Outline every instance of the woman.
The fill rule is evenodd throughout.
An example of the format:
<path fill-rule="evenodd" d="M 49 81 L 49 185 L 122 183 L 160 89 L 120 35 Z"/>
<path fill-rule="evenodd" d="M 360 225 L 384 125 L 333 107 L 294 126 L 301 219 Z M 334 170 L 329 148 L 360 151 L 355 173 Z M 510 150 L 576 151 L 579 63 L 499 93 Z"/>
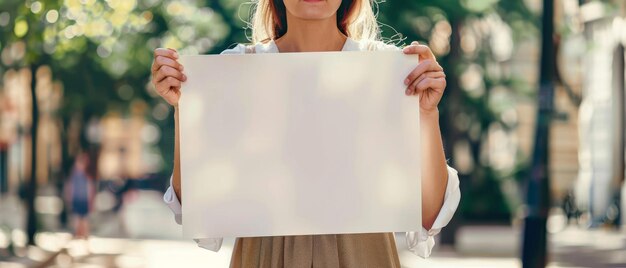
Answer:
<path fill-rule="evenodd" d="M 86 152 L 83 152 L 77 155 L 71 174 L 65 188 L 66 196 L 71 207 L 72 214 L 74 215 L 75 220 L 75 237 L 79 239 L 88 239 L 89 233 L 89 226 L 88 217 L 95 194 L 95 188 L 93 180 L 95 177 L 95 173 L 93 172 L 94 162 Z"/>
<path fill-rule="evenodd" d="M 240 44 L 234 48 L 226 50 L 222 54 L 372 50 L 400 50 L 394 46 L 380 43 L 377 23 L 369 0 L 259 0 L 252 21 L 253 45 L 247 46 Z M 455 170 L 446 166 L 438 120 L 438 104 L 446 87 L 445 74 L 429 48 L 414 42 L 402 50 L 406 54 L 419 54 L 420 62 L 405 80 L 406 95 L 420 95 L 420 117 L 422 128 L 422 154 L 428 156 L 423 159 L 422 204 L 423 231 L 407 233 L 408 249 L 420 256 L 425 257 L 429 255 L 434 243 L 433 237 L 448 223 L 457 207 L 460 197 L 458 177 Z M 237 238 L 231 261 L 231 267 L 400 267 L 393 233 L 375 233 L 369 234 L 309 235 L 301 236 Z M 152 67 L 153 81 L 157 91 L 167 102 L 176 107 L 181 93 L 181 85 L 186 79 L 182 65 L 177 62 L 178 56 L 175 50 L 159 48 L 154 51 L 155 59 Z M 181 224 L 181 207 L 182 199 L 177 147 L 175 151 L 175 165 L 170 187 L 163 198 L 173 211 L 177 222 Z M 205 238 L 196 240 L 201 247 L 216 251 L 221 247 L 222 238 Z"/>

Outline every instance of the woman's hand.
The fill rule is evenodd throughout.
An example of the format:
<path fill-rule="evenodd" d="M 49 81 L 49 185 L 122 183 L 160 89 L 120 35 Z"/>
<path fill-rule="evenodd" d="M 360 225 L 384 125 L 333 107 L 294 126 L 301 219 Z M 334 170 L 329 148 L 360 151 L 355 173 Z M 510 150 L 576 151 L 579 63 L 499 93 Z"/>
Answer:
<path fill-rule="evenodd" d="M 407 95 L 420 95 L 420 112 L 425 113 L 429 113 L 437 111 L 437 106 L 443 95 L 446 85 L 445 74 L 442 67 L 440 66 L 430 48 L 424 45 L 421 45 L 416 40 L 402 50 L 406 54 L 418 54 L 420 58 L 420 61 L 416 68 L 408 75 L 404 82 L 407 87 L 405 93 Z"/>
<path fill-rule="evenodd" d="M 171 105 L 177 107 L 181 94 L 181 84 L 188 79 L 183 73 L 183 66 L 176 60 L 179 58 L 178 54 L 174 49 L 162 48 L 158 48 L 154 50 L 154 59 L 151 70 L 152 74 L 152 82 L 156 88 L 156 92 Z M 180 173 L 180 160 L 178 116 L 178 109 L 175 107 L 174 119 L 175 117 L 175 134 L 174 157 L 174 166 L 172 184 L 176 196 L 182 204 L 181 182 Z"/>
<path fill-rule="evenodd" d="M 427 231 L 431 229 L 440 212 L 444 202 L 446 188 L 448 183 L 448 176 L 445 157 L 439 123 L 439 118 L 437 105 L 441 99 L 446 86 L 445 75 L 442 68 L 438 63 L 433 53 L 427 46 L 421 45 L 416 41 L 402 50 L 406 54 L 419 54 L 420 62 L 405 80 L 406 90 L 406 95 L 419 95 L 420 109 L 420 125 L 425 126 L 421 130 L 421 154 L 427 156 L 421 164 L 422 168 L 422 224 Z"/>
<path fill-rule="evenodd" d="M 183 73 L 183 66 L 177 62 L 178 54 L 174 49 L 164 48 L 158 48 L 154 50 L 154 59 L 151 70 L 152 74 L 152 82 L 156 88 L 156 92 L 171 105 L 176 106 L 180 98 L 181 92 L 181 83 L 186 81 L 187 77 Z"/>

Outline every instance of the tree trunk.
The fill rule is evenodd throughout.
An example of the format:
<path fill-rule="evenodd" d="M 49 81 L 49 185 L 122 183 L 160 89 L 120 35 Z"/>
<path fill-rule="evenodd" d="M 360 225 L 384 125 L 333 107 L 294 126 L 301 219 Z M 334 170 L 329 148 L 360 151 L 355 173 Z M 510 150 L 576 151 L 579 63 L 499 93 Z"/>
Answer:
<path fill-rule="evenodd" d="M 554 44 L 554 0 L 544 0 L 543 7 L 542 30 L 542 42 L 540 74 L 538 97 L 538 108 L 532 164 L 527 186 L 527 203 L 528 211 L 524 221 L 523 241 L 521 259 L 524 268 L 546 267 L 547 261 L 547 237 L 546 228 L 548 212 L 550 204 L 549 177 L 549 131 L 553 110 L 554 86 L 556 58 Z"/>
<path fill-rule="evenodd" d="M 8 192 L 8 145 L 6 144 L 0 144 L 0 195 L 4 194 Z"/>
<path fill-rule="evenodd" d="M 613 152 L 613 169 L 612 188 L 616 190 L 610 193 L 615 197 L 614 201 L 618 207 L 618 214 L 614 222 L 614 228 L 618 228 L 625 223 L 621 221 L 620 214 L 624 215 L 624 208 L 619 200 L 624 200 L 621 191 L 626 175 L 626 133 L 625 129 L 626 123 L 626 109 L 625 105 L 626 95 L 626 85 L 625 71 L 626 67 L 625 54 L 625 49 L 624 45 L 620 44 L 615 49 L 613 60 L 613 70 L 614 110 L 614 140 L 615 144 Z"/>
<path fill-rule="evenodd" d="M 450 53 L 446 58 L 448 69 L 446 73 L 447 79 L 447 88 L 446 93 L 447 97 L 446 108 L 447 113 L 442 113 L 441 121 L 442 131 L 444 138 L 444 150 L 448 159 L 453 158 L 454 146 L 460 139 L 461 136 L 454 123 L 455 116 L 462 112 L 458 109 L 461 107 L 461 89 L 459 85 L 459 78 L 453 67 L 458 65 L 459 60 L 461 56 L 461 48 L 460 44 L 461 40 L 460 32 L 463 18 L 450 18 L 452 33 L 450 43 Z M 455 215 L 446 227 L 442 229 L 440 243 L 446 245 L 454 245 L 456 232 L 462 220 L 460 215 Z"/>
<path fill-rule="evenodd" d="M 38 64 L 33 64 L 31 67 L 32 76 L 31 83 L 32 117 L 31 126 L 31 164 L 30 181 L 29 179 L 26 192 L 27 206 L 27 240 L 29 245 L 34 245 L 35 243 L 34 239 L 37 227 L 37 217 L 35 209 L 35 201 L 37 190 L 37 175 L 36 171 L 37 167 L 37 145 L 38 123 L 38 116 L 39 114 L 36 91 L 37 79 L 36 72 L 39 66 Z"/>

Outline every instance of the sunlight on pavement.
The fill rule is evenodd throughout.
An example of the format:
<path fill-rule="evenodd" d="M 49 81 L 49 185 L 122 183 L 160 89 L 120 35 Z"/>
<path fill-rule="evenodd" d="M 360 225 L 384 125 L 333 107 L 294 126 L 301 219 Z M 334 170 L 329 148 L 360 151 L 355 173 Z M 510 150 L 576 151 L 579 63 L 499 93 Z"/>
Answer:
<path fill-rule="evenodd" d="M 228 267 L 232 246 L 225 244 L 218 254 L 198 247 L 192 242 L 157 240 L 138 240 L 91 237 L 88 241 L 80 240 L 74 240 L 69 243 L 65 251 L 55 258 L 56 267 L 126 267 L 130 268 L 137 267 L 168 267 L 180 267 L 183 263 L 185 267 Z"/>
<path fill-rule="evenodd" d="M 455 268 L 461 267 L 466 268 L 513 268 L 522 267 L 518 259 L 512 258 L 444 258 L 434 257 L 429 259 L 418 261 L 415 265 L 405 266 L 404 262 L 402 267 L 420 267 Z"/>

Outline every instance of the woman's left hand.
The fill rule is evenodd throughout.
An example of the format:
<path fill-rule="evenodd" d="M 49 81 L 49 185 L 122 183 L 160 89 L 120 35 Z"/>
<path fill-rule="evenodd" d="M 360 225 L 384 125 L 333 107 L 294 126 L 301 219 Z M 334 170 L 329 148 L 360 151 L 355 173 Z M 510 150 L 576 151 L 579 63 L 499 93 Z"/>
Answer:
<path fill-rule="evenodd" d="M 407 95 L 420 95 L 420 112 L 425 113 L 430 113 L 437 110 L 437 106 L 442 97 L 443 94 L 446 87 L 446 76 L 441 66 L 440 66 L 430 48 L 424 45 L 421 45 L 416 40 L 402 50 L 406 54 L 419 54 L 420 61 L 416 68 L 408 75 L 404 82 L 407 87 L 405 93 Z"/>

